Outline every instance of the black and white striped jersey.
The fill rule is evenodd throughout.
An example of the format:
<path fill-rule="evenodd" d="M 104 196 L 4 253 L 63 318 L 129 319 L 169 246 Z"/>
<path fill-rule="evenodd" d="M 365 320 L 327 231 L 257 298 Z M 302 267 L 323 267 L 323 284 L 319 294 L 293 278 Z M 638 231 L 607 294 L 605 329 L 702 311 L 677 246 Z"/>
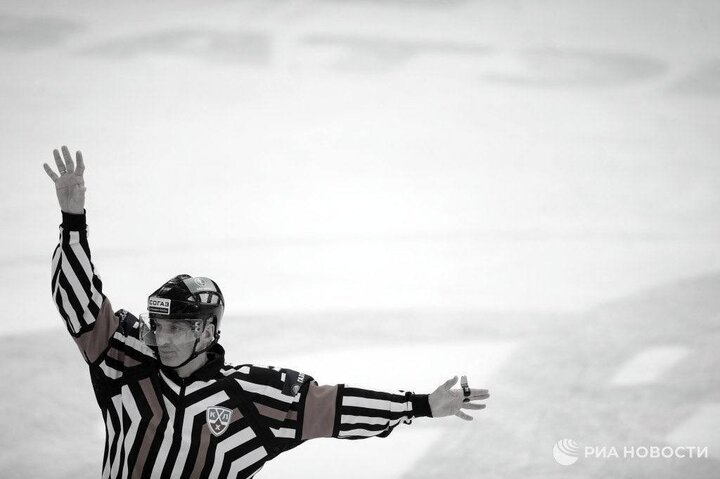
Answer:
<path fill-rule="evenodd" d="M 154 350 L 141 340 L 139 319 L 125 310 L 114 311 L 102 288 L 102 282 L 91 261 L 85 215 L 63 214 L 59 243 L 52 257 L 52 295 L 61 316 L 89 366 L 92 383 L 106 426 L 106 437 L 102 471 L 102 478 L 252 478 L 267 461 L 309 439 L 323 437 L 354 439 L 385 437 L 400 423 L 410 424 L 414 417 L 431 416 L 427 396 L 402 391 L 394 392 L 371 391 L 342 384 L 321 386 L 308 375 L 288 369 L 245 364 L 237 366 L 225 364 L 223 347 L 215 345 L 208 354 L 208 363 L 184 380 L 160 364 Z"/>

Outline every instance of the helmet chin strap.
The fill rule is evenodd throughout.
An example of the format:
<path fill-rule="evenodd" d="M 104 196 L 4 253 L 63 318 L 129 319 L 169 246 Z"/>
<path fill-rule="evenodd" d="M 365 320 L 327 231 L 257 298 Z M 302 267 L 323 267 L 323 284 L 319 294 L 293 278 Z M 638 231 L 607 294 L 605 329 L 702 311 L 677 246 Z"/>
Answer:
<path fill-rule="evenodd" d="M 174 366 L 168 366 L 174 369 L 182 367 L 197 357 L 201 354 L 207 351 L 218 342 L 219 338 L 219 334 L 215 334 L 213 341 L 206 347 L 199 351 L 195 351 L 200 338 L 196 339 L 193 346 L 193 351 L 189 357 L 185 361 L 178 365 Z"/>

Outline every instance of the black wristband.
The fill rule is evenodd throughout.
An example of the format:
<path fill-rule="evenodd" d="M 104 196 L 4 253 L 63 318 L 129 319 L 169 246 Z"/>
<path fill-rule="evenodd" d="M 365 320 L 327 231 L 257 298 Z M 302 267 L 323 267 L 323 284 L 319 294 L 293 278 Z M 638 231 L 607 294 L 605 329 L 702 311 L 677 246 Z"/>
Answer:
<path fill-rule="evenodd" d="M 429 403 L 429 395 L 425 394 L 412 394 L 411 399 L 413 410 L 413 416 L 418 417 L 432 417 L 431 410 Z"/>
<path fill-rule="evenodd" d="M 87 226 L 86 221 L 86 211 L 84 210 L 82 214 L 74 214 L 62 211 L 62 222 L 61 226 L 65 229 L 72 231 L 81 231 L 86 230 Z"/>

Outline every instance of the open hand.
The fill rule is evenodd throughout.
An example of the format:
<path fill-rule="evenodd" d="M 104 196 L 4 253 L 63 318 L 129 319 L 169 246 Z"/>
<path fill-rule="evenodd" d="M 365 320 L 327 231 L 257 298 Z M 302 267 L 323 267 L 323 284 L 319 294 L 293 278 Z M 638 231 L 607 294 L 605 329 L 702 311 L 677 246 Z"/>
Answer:
<path fill-rule="evenodd" d="M 489 394 L 487 389 L 470 389 L 470 395 L 465 397 L 462 389 L 451 389 L 458 381 L 457 375 L 437 388 L 434 392 L 429 395 L 429 401 L 431 412 L 433 417 L 441 417 L 453 415 L 457 416 L 464 420 L 471 421 L 473 417 L 460 410 L 463 409 L 484 409 L 487 405 L 469 402 L 475 400 L 483 400 L 488 398 Z M 463 376 L 464 381 L 466 381 L 465 377 Z"/>
<path fill-rule="evenodd" d="M 68 213 L 77 214 L 82 214 L 84 211 L 85 195 L 86 189 L 83 176 L 85 167 L 81 151 L 76 151 L 77 169 L 67 147 L 63 145 L 62 150 L 63 161 L 57 149 L 53 150 L 55 162 L 59 172 L 59 177 L 46 162 L 43 165 L 45 170 L 48 175 L 54 182 L 59 203 L 62 210 Z"/>

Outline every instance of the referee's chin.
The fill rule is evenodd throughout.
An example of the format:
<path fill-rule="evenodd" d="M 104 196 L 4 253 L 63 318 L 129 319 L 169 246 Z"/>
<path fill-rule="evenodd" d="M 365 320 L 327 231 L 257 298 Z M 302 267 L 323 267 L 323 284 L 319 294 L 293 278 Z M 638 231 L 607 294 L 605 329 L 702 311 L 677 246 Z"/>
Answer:
<path fill-rule="evenodd" d="M 168 352 L 158 351 L 160 361 L 162 365 L 170 368 L 174 368 L 179 366 L 187 358 L 183 358 L 176 352 Z"/>

